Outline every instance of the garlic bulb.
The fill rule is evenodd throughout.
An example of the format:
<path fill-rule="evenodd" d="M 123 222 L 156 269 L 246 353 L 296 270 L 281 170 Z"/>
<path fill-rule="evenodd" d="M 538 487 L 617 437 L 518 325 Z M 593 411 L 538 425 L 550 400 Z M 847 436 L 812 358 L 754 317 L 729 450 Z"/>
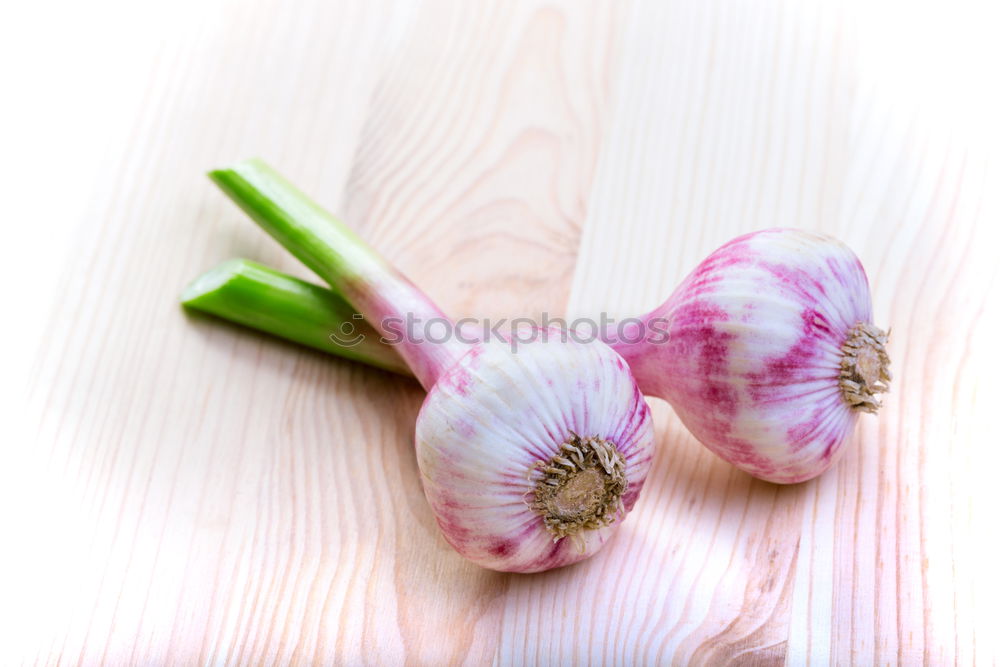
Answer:
<path fill-rule="evenodd" d="M 595 553 L 635 503 L 649 469 L 652 447 L 652 429 L 649 409 L 624 360 L 603 342 L 577 343 L 559 329 L 548 329 L 534 342 L 510 348 L 503 342 L 466 344 L 451 336 L 441 340 L 403 336 L 395 348 L 428 393 L 417 420 L 415 437 L 418 462 L 425 492 L 446 539 L 459 553 L 482 566 L 505 571 L 534 572 L 570 564 Z M 229 169 L 212 172 L 212 179 L 261 226 L 334 287 L 377 329 L 395 338 L 397 323 L 411 319 L 448 322 L 438 307 L 356 236 L 260 161 L 247 161 Z M 197 302 L 222 286 L 217 273 L 212 280 L 193 285 L 185 299 Z M 293 309 L 301 315 L 309 308 Z"/>
<path fill-rule="evenodd" d="M 446 539 L 463 555 L 488 568 L 507 571 L 534 572 L 575 562 L 595 552 L 606 541 L 613 523 L 630 511 L 643 485 L 651 460 L 652 427 L 648 407 L 622 359 L 604 344 L 561 342 L 558 330 L 552 329 L 546 342 L 538 341 L 522 347 L 514 355 L 501 343 L 479 345 L 445 373 L 428 393 L 416 425 L 417 456 L 426 494 Z"/>
<path fill-rule="evenodd" d="M 846 245 L 830 237 L 794 229 L 770 229 L 742 236 L 717 249 L 690 274 L 664 304 L 641 318 L 648 329 L 666 328 L 666 340 L 611 344 L 628 362 L 644 393 L 666 399 L 696 438 L 721 457 L 756 477 L 781 484 L 808 480 L 826 470 L 837 459 L 861 412 L 875 413 L 880 405 L 876 394 L 887 391 L 890 378 L 886 333 L 874 326 L 868 281 L 860 261 Z"/>

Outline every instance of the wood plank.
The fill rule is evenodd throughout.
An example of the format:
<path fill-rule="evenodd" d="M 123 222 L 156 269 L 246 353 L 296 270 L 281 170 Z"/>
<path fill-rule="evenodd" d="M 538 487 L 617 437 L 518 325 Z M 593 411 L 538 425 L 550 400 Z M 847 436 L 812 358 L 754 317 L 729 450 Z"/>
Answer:
<path fill-rule="evenodd" d="M 837 233 L 861 254 L 872 282 L 875 308 L 891 326 L 895 387 L 879 420 L 863 420 L 854 449 L 817 486 L 812 501 L 827 519 L 803 525 L 802 570 L 798 572 L 791 652 L 796 662 L 878 664 L 987 664 L 996 660 L 997 578 L 984 563 L 1000 554 L 993 519 L 986 508 L 996 506 L 1000 497 L 984 483 L 980 466 L 999 460 L 982 445 L 989 440 L 980 402 L 997 394 L 982 384 L 1000 365 L 989 341 L 996 331 L 997 269 L 991 246 L 1000 238 L 993 221 L 999 212 L 1000 175 L 995 163 L 1000 147 L 995 125 L 1000 99 L 981 82 L 996 75 L 1000 49 L 986 31 L 984 17 L 974 7 L 930 5 L 919 8 L 887 1 L 868 8 L 858 31 L 858 92 L 851 115 L 850 159 Z M 934 39 L 952 46 L 940 52 L 926 47 Z"/>
<path fill-rule="evenodd" d="M 996 507 L 997 495 L 975 480 L 985 432 L 976 407 L 982 391 L 969 368 L 1000 369 L 985 331 L 996 332 L 997 318 L 986 309 L 996 290 L 996 264 L 986 249 L 997 233 L 984 227 L 997 208 L 995 94 L 981 86 L 998 61 L 981 31 L 969 25 L 983 18 L 973 10 L 954 20 L 940 5 L 919 13 L 892 3 L 851 11 L 773 3 L 740 10 L 726 3 L 650 5 L 641 9 L 648 40 L 625 60 L 620 106 L 595 187 L 580 254 L 579 266 L 604 265 L 606 272 L 578 271 L 571 310 L 582 314 L 610 307 L 622 316 L 654 305 L 706 252 L 737 233 L 776 224 L 833 232 L 853 246 L 870 270 L 877 316 L 893 328 L 895 389 L 878 419 L 864 419 L 852 446 L 836 468 L 817 480 L 785 490 L 753 485 L 731 508 L 705 504 L 673 509 L 661 499 L 679 495 L 700 468 L 723 474 L 727 467 L 698 446 L 666 412 L 657 413 L 667 446 L 678 452 L 659 464 L 641 511 L 652 501 L 660 512 L 653 521 L 672 534 L 699 520 L 704 527 L 669 551 L 664 547 L 638 568 L 647 572 L 655 562 L 668 563 L 650 589 L 672 592 L 659 608 L 641 605 L 646 622 L 657 629 L 623 646 L 687 663 L 710 664 L 737 656 L 743 661 L 836 664 L 990 662 L 996 646 L 985 624 L 997 620 L 996 581 L 981 554 L 998 554 L 994 529 L 988 527 L 982 507 Z M 745 557 L 742 531 L 706 542 L 714 526 L 727 524 L 772 541 L 767 560 Z M 941 63 L 941 51 L 923 52 L 947 27 L 951 41 L 980 37 Z M 760 582 L 777 579 L 791 598 L 772 596 L 770 605 L 748 605 L 740 598 L 760 596 Z M 677 63 L 653 94 L 656 61 Z M 634 565 L 634 554 L 621 555 L 621 568 Z M 659 27 L 671 23 L 678 32 L 663 34 Z M 620 225 L 596 224 L 616 215 Z"/>
<path fill-rule="evenodd" d="M 749 4 L 639 2 L 630 24 L 615 119 L 594 187 L 573 289 L 572 313 L 593 316 L 602 309 L 621 319 L 659 304 L 689 271 L 714 248 L 740 233 L 772 226 L 801 226 L 830 230 L 838 218 L 839 193 L 846 168 L 846 143 L 853 79 L 842 10 L 776 2 Z M 631 524 L 636 534 L 615 543 L 600 566 L 610 588 L 629 603 L 624 613 L 589 616 L 579 635 L 604 637 L 591 657 L 626 664 L 670 659 L 680 664 L 719 664 L 733 660 L 755 664 L 773 664 L 785 661 L 801 527 L 814 483 L 781 487 L 750 479 L 710 453 L 690 436 L 672 413 L 659 401 L 655 414 L 662 449 Z"/>
<path fill-rule="evenodd" d="M 388 65 L 376 91 L 353 165 L 344 213 L 351 222 L 454 316 L 494 317 L 537 316 L 544 310 L 561 313 L 567 297 L 588 195 L 610 108 L 609 100 L 625 5 L 618 3 L 459 3 L 436 0 L 423 5 L 405 42 Z"/>
<path fill-rule="evenodd" d="M 379 436 L 376 402 L 363 402 L 359 395 L 405 390 L 272 341 L 183 316 L 175 300 L 185 281 L 223 258 L 245 254 L 288 267 L 294 265 L 213 191 L 202 174 L 208 166 L 253 153 L 269 155 L 312 188 L 329 181 L 336 196 L 350 169 L 351 147 L 359 135 L 382 57 L 392 44 L 383 39 L 394 12 L 390 3 L 301 3 L 292 11 L 282 2 L 210 3 L 156 34 L 164 43 L 127 143 L 113 161 L 81 225 L 79 239 L 38 363 L 28 418 L 37 428 L 39 483 L 30 491 L 41 507 L 37 520 L 44 531 L 24 570 L 32 594 L 23 615 L 24 641 L 40 662 L 164 663 L 333 652 L 336 634 L 320 631 L 321 613 L 308 625 L 292 621 L 349 594 L 360 600 L 356 579 L 333 567 L 324 546 L 360 527 L 339 522 L 339 512 L 320 513 L 326 483 L 287 484 L 288 474 L 319 475 L 350 455 L 327 446 L 340 421 L 352 423 L 358 410 L 371 439 L 394 447 L 393 441 Z M 362 541 L 343 540 L 344 553 L 371 562 L 378 524 L 368 519 Z M 331 398 L 342 393 L 359 394 L 357 407 Z M 299 409 L 316 414 L 306 427 L 293 419 Z M 300 427 L 315 434 L 288 448 Z M 361 482 L 340 478 L 346 490 Z"/>
<path fill-rule="evenodd" d="M 491 317 L 535 316 L 543 310 L 562 309 L 571 279 L 585 203 L 608 112 L 610 76 L 619 30 L 619 9 L 611 3 L 533 2 L 486 4 L 430 2 L 422 6 L 407 37 L 378 86 L 355 159 L 347 191 L 346 218 L 454 316 Z M 508 634 L 501 616 L 510 585 L 519 578 L 484 571 L 461 561 L 443 542 L 416 485 L 409 510 L 420 521 L 418 532 L 403 523 L 396 527 L 400 544 L 394 559 L 396 619 L 386 618 L 383 632 L 399 632 L 409 657 L 421 664 L 488 661 Z M 395 440 L 410 443 L 416 409 L 398 415 Z M 400 464 L 416 477 L 415 461 L 408 451 Z M 442 40 L 441 26 L 449 26 L 448 37 Z"/>

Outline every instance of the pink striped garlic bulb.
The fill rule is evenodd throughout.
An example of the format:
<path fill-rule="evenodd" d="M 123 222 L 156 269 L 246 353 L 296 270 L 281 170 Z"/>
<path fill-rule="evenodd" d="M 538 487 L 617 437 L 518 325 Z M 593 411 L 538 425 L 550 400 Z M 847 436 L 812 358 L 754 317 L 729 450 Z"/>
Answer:
<path fill-rule="evenodd" d="M 536 572 L 574 563 L 595 553 L 636 502 L 650 465 L 653 439 L 650 412 L 624 360 L 603 342 L 578 343 L 558 330 L 547 330 L 541 340 L 512 349 L 503 342 L 466 344 L 453 336 L 432 340 L 404 335 L 394 348 L 428 393 L 416 423 L 415 446 L 424 490 L 445 538 L 461 555 L 484 567 L 503 571 Z M 392 338 L 399 336 L 398 324 L 409 319 L 449 322 L 442 312 L 418 289 L 349 230 L 262 162 L 251 160 L 211 174 L 213 180 L 261 226 L 334 287 L 375 327 Z"/>
<path fill-rule="evenodd" d="M 873 324 L 871 297 L 865 271 L 852 250 L 832 237 L 794 229 L 770 229 L 738 237 L 715 251 L 690 274 L 664 304 L 643 317 L 647 330 L 667 332 L 636 343 L 610 342 L 628 362 L 643 392 L 667 400 L 693 435 L 716 454 L 750 474 L 772 482 L 794 483 L 818 476 L 836 460 L 861 413 L 876 413 L 880 406 L 877 394 L 887 391 L 890 379 L 887 334 Z"/>
<path fill-rule="evenodd" d="M 595 553 L 607 540 L 615 526 L 634 505 L 649 469 L 652 449 L 652 427 L 648 407 L 621 357 L 603 343 L 577 343 L 552 328 L 547 339 L 523 345 L 514 354 L 503 343 L 479 344 L 441 374 L 429 390 L 416 424 L 416 451 L 425 493 L 446 539 L 460 554 L 487 568 L 506 571 L 535 572 L 573 563 Z"/>

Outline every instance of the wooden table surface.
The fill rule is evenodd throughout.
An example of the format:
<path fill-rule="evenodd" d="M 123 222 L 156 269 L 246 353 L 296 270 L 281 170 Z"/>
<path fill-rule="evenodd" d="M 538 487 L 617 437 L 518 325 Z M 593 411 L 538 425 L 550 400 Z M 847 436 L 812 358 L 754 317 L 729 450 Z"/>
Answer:
<path fill-rule="evenodd" d="M 210 0 L 161 6 L 127 40 L 106 29 L 93 42 L 122 46 L 113 62 L 149 55 L 120 86 L 131 102 L 110 132 L 77 217 L 31 365 L 11 488 L 18 548 L 8 549 L 4 663 L 93 664 L 297 663 L 700 664 L 995 664 L 998 655 L 997 430 L 998 250 L 1000 210 L 997 20 L 979 5 L 698 0 L 588 1 Z M 878 418 L 865 416 L 840 463 L 818 479 L 786 488 L 756 481 L 713 456 L 688 435 L 667 404 L 653 400 L 658 454 L 641 500 L 609 546 L 581 565 L 538 575 L 502 575 L 471 565 L 446 546 L 422 494 L 411 440 L 422 393 L 415 383 L 181 311 L 176 298 L 186 281 L 224 259 L 241 255 L 309 276 L 209 184 L 206 169 L 256 154 L 267 159 L 347 221 L 455 316 L 628 315 L 653 306 L 707 253 L 736 234 L 771 226 L 798 226 L 836 234 L 858 252 L 870 275 L 878 325 L 892 328 L 893 387 Z"/>

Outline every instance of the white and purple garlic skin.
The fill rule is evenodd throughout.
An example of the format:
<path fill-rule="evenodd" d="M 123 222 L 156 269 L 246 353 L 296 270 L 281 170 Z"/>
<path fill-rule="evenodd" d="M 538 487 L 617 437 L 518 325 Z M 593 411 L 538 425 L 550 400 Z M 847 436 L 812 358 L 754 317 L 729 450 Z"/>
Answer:
<path fill-rule="evenodd" d="M 446 540 L 463 556 L 489 569 L 516 572 L 537 572 L 574 563 L 595 554 L 634 505 L 649 470 L 653 447 L 653 428 L 649 409 L 624 360 L 600 340 L 586 344 L 562 339 L 559 331 L 551 328 L 549 339 L 520 346 L 514 353 L 502 342 L 477 345 L 439 378 L 425 400 L 416 424 L 416 451 L 425 493 Z"/>
<path fill-rule="evenodd" d="M 650 412 L 624 360 L 603 342 L 577 343 L 557 329 L 548 329 L 533 342 L 474 344 L 454 336 L 400 335 L 401 322 L 448 322 L 441 310 L 420 290 L 349 229 L 260 160 L 250 160 L 211 173 L 214 181 L 267 231 L 335 289 L 389 341 L 428 393 L 419 415 L 415 435 L 418 462 L 425 492 L 447 541 L 462 555 L 487 568 L 530 573 L 570 564 L 595 553 L 635 502 L 648 472 L 653 441 Z"/>
<path fill-rule="evenodd" d="M 778 483 L 796 483 L 818 476 L 835 462 L 862 412 L 876 412 L 879 406 L 876 394 L 887 390 L 890 377 L 886 334 L 872 325 L 872 306 L 868 280 L 860 261 L 847 246 L 833 238 L 796 229 L 770 229 L 738 237 L 712 253 L 683 282 L 665 304 L 640 319 L 667 332 L 666 342 L 611 343 L 629 363 L 643 393 L 667 400 L 693 435 L 717 455 L 755 477 Z"/>

